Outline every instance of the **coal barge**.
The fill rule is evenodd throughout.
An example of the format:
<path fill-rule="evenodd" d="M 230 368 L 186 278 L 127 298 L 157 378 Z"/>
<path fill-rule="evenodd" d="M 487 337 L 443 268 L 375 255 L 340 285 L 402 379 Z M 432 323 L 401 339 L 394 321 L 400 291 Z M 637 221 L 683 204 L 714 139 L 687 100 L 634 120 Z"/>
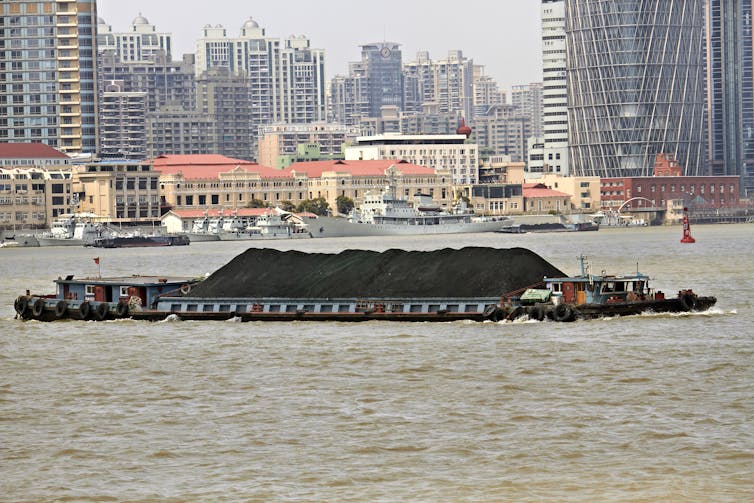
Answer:
<path fill-rule="evenodd" d="M 57 294 L 44 296 L 22 295 L 16 299 L 15 308 L 20 318 L 50 321 L 68 318 L 103 320 L 125 317 L 134 319 L 155 321 L 174 316 L 184 320 L 300 321 L 454 321 L 458 320 L 497 321 L 523 318 L 566 322 L 586 318 L 639 314 L 643 312 L 678 312 L 709 309 L 715 302 L 715 297 L 701 297 L 688 290 L 679 291 L 678 298 L 669 298 L 649 288 L 649 277 L 639 273 L 625 276 L 590 275 L 582 258 L 582 275 L 569 277 L 531 251 L 519 248 L 499 249 L 470 247 L 459 250 L 446 249 L 427 252 L 347 250 L 338 254 L 319 254 L 261 249 L 248 250 L 202 281 L 190 278 L 160 278 L 156 277 L 57 279 Z"/>

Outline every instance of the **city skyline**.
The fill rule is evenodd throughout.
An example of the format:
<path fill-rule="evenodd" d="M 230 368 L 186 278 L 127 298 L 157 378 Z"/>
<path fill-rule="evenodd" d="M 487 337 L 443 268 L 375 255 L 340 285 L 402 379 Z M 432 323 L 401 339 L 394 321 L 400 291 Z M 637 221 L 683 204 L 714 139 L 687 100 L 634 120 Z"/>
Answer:
<path fill-rule="evenodd" d="M 486 74 L 497 80 L 502 89 L 510 89 L 513 85 L 542 81 L 542 69 L 539 2 L 508 2 L 496 4 L 473 0 L 464 4 L 464 10 L 446 1 L 434 2 L 422 1 L 409 3 L 385 0 L 369 14 L 367 25 L 352 22 L 360 13 L 348 14 L 354 5 L 342 0 L 326 1 L 327 9 L 317 8 L 317 4 L 295 0 L 280 4 L 260 4 L 252 7 L 237 0 L 216 0 L 211 13 L 201 9 L 181 10 L 185 3 L 172 0 L 158 3 L 139 0 L 126 3 L 109 0 L 97 0 L 98 15 L 117 32 L 125 31 L 139 12 L 162 32 L 170 32 L 173 37 L 173 59 L 180 59 L 183 53 L 195 53 L 195 43 L 205 25 L 222 24 L 231 36 L 236 36 L 244 22 L 251 16 L 265 29 L 269 37 L 282 38 L 292 35 L 304 35 L 311 40 L 312 47 L 326 50 L 326 78 L 348 73 L 348 63 L 360 59 L 361 45 L 381 41 L 400 43 L 404 61 L 412 61 L 418 51 L 428 51 L 433 59 L 443 59 L 450 50 L 460 50 L 477 65 L 484 65 Z M 302 12 L 297 16 L 292 16 L 291 12 Z M 447 15 L 437 14 L 447 10 Z"/>

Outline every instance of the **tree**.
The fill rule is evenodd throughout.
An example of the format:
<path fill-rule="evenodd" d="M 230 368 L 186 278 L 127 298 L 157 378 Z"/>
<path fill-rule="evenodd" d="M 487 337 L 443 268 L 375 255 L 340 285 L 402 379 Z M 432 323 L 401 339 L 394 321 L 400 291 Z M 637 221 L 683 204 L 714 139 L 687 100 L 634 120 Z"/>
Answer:
<path fill-rule="evenodd" d="M 290 200 L 284 200 L 279 203 L 279 206 L 282 210 L 286 211 L 291 212 L 295 211 L 296 207 Z"/>
<path fill-rule="evenodd" d="M 247 205 L 248 208 L 262 208 L 267 207 L 267 204 L 261 200 L 257 199 L 252 199 Z"/>
<path fill-rule="evenodd" d="M 308 199 L 303 201 L 298 205 L 297 210 L 299 212 L 308 212 L 313 213 L 320 216 L 324 216 L 328 214 L 330 210 L 328 202 L 322 197 L 320 197 L 313 199 Z"/>
<path fill-rule="evenodd" d="M 350 198 L 344 195 L 341 195 L 336 198 L 336 204 L 338 213 L 343 214 L 348 214 L 354 207 L 354 201 Z"/>

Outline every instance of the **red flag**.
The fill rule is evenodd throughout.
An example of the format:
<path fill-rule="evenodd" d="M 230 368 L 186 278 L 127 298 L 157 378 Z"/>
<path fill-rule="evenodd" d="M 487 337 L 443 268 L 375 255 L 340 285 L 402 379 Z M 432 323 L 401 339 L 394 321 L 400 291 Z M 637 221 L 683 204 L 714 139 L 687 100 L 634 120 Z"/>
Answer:
<path fill-rule="evenodd" d="M 95 264 L 99 265 L 100 261 L 100 258 L 98 257 L 94 257 L 93 259 L 95 263 Z"/>

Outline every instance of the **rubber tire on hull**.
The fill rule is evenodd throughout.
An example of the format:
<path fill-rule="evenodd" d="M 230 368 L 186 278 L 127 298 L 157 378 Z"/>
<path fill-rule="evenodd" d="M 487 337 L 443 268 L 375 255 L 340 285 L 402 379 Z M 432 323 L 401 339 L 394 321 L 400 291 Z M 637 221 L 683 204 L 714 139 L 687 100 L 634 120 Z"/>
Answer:
<path fill-rule="evenodd" d="M 573 320 L 574 314 L 573 309 L 569 305 L 565 304 L 558 304 L 553 310 L 553 320 L 560 322 L 568 322 Z"/>
<path fill-rule="evenodd" d="M 680 301 L 682 309 L 686 312 L 696 310 L 697 306 L 697 299 L 694 295 L 689 293 L 685 293 L 680 297 Z"/>
<path fill-rule="evenodd" d="M 41 317 L 44 313 L 45 309 L 45 301 L 41 298 L 36 300 L 32 306 L 32 315 L 37 319 Z"/>
<path fill-rule="evenodd" d="M 531 306 L 527 311 L 528 317 L 533 320 L 540 321 L 544 320 L 545 316 L 545 310 L 540 306 Z"/>
<path fill-rule="evenodd" d="M 119 301 L 116 307 L 116 315 L 120 318 L 124 318 L 128 316 L 129 312 L 129 307 L 128 302 L 122 300 L 120 301 Z"/>
<path fill-rule="evenodd" d="M 27 310 L 29 306 L 29 302 L 27 296 L 19 296 L 14 303 L 14 307 L 16 311 L 19 315 L 23 316 Z"/>
<path fill-rule="evenodd" d="M 98 305 L 94 311 L 94 318 L 98 321 L 102 321 L 106 319 L 109 313 L 109 303 L 103 302 Z"/>
<path fill-rule="evenodd" d="M 90 315 L 92 310 L 91 308 L 91 304 L 87 301 L 80 303 L 79 309 L 79 313 L 80 319 L 84 320 L 88 319 Z"/>
<path fill-rule="evenodd" d="M 495 304 L 491 304 L 486 306 L 483 312 L 483 318 L 492 321 L 496 322 L 501 320 L 501 310 Z"/>
<path fill-rule="evenodd" d="M 68 307 L 68 303 L 65 300 L 61 300 L 56 304 L 55 309 L 55 317 L 58 319 L 64 318 L 67 314 Z"/>

